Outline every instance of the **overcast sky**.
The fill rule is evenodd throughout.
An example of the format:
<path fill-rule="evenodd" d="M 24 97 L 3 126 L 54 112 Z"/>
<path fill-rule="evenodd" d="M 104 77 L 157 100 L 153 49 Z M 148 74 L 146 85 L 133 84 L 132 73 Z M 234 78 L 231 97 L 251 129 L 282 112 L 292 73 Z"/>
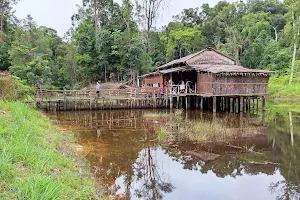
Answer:
<path fill-rule="evenodd" d="M 53 28 L 58 31 L 59 36 L 63 36 L 66 31 L 71 27 L 71 17 L 77 10 L 76 4 L 81 5 L 82 0 L 21 0 L 16 7 L 15 5 L 16 14 L 19 19 L 25 18 L 28 14 L 32 15 L 32 16 L 39 26 L 45 26 Z M 169 2 L 164 12 L 163 16 L 157 21 L 157 25 L 160 26 L 168 24 L 172 20 L 172 16 L 179 14 L 184 8 L 191 8 L 200 7 L 204 3 L 208 3 L 213 7 L 219 0 L 168 0 Z M 234 0 L 228 0 L 231 2 Z M 120 2 L 120 0 L 115 1 Z"/>

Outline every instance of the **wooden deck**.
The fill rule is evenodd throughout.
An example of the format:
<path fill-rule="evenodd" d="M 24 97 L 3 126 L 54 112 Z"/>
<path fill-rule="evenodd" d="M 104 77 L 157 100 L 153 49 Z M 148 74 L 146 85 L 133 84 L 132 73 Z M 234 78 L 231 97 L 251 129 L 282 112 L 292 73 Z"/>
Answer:
<path fill-rule="evenodd" d="M 180 86 L 175 85 L 165 90 L 152 88 L 119 89 L 106 89 L 101 91 L 99 97 L 97 98 L 95 90 L 36 90 L 36 102 L 39 108 L 50 111 L 82 110 L 94 110 L 117 109 L 132 109 L 163 108 L 192 109 L 206 110 L 215 112 L 219 111 L 238 112 L 243 112 L 258 111 L 259 107 L 259 100 L 261 100 L 261 106 L 264 111 L 265 109 L 265 94 L 239 94 L 223 95 L 203 94 L 199 94 L 187 88 L 183 90 L 180 90 Z"/>
<path fill-rule="evenodd" d="M 95 90 L 37 90 L 36 95 L 36 101 L 39 108 L 50 111 L 78 110 L 87 110 L 122 109 L 145 108 L 161 108 L 167 106 L 167 95 L 162 93 L 161 89 L 146 89 L 139 88 L 135 89 L 112 89 L 102 90 L 98 98 Z"/>

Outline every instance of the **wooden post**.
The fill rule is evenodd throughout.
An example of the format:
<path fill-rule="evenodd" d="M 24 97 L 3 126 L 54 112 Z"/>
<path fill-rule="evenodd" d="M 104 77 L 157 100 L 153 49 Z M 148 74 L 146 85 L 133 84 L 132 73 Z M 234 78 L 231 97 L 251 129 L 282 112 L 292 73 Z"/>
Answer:
<path fill-rule="evenodd" d="M 249 96 L 248 99 L 248 112 L 251 113 L 251 100 Z"/>
<path fill-rule="evenodd" d="M 166 108 L 168 108 L 168 100 L 169 102 L 168 95 L 168 90 L 166 90 L 165 98 L 166 104 Z"/>
<path fill-rule="evenodd" d="M 89 93 L 90 104 L 89 102 L 90 110 L 92 110 L 92 99 L 91 90 Z"/>
<path fill-rule="evenodd" d="M 243 113 L 244 109 L 244 97 L 240 97 L 240 113 Z"/>
<path fill-rule="evenodd" d="M 225 99 L 225 105 L 226 103 L 225 108 L 226 106 L 225 111 L 230 112 L 230 108 L 229 99 L 227 96 Z"/>
<path fill-rule="evenodd" d="M 256 112 L 258 116 L 259 108 L 259 99 L 260 98 L 256 97 Z"/>
<path fill-rule="evenodd" d="M 67 110 L 67 102 L 66 91 L 65 88 L 63 92 L 64 94 L 64 110 Z"/>
<path fill-rule="evenodd" d="M 200 100 L 200 110 L 203 111 L 203 97 L 201 95 Z"/>
<path fill-rule="evenodd" d="M 253 97 L 252 102 L 252 113 L 255 114 L 255 108 L 254 110 L 255 106 L 255 101 Z"/>
<path fill-rule="evenodd" d="M 173 109 L 173 100 L 172 87 L 172 83 L 171 81 L 170 94 L 170 109 Z M 172 76 L 171 75 L 171 77 L 172 77 Z"/>
<path fill-rule="evenodd" d="M 247 98 L 245 99 L 246 105 L 245 104 L 246 107 L 245 109 L 247 114 L 249 111 L 249 97 L 245 97 Z"/>
<path fill-rule="evenodd" d="M 186 110 L 188 109 L 188 100 L 186 95 L 185 98 Z"/>
<path fill-rule="evenodd" d="M 216 113 L 217 109 L 217 102 L 216 101 L 217 99 L 215 95 L 213 98 L 213 112 Z"/>
<path fill-rule="evenodd" d="M 236 98 L 233 98 L 233 112 L 236 113 Z"/>
<path fill-rule="evenodd" d="M 229 98 L 229 112 L 233 112 L 233 99 L 231 98 Z"/>
<path fill-rule="evenodd" d="M 265 111 L 266 111 L 266 101 L 265 96 L 262 96 L 262 110 Z"/>
<path fill-rule="evenodd" d="M 77 90 L 75 93 L 75 98 L 74 102 L 75 106 L 75 112 L 77 109 Z"/>

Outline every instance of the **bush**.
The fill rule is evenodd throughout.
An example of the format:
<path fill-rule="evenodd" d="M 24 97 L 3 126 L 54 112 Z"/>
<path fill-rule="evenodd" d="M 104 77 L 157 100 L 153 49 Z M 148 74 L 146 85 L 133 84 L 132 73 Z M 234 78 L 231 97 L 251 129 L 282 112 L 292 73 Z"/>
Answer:
<path fill-rule="evenodd" d="M 31 97 L 31 100 L 34 95 L 34 87 L 33 87 L 26 85 L 24 81 L 19 80 L 16 78 L 15 78 L 9 74 L 4 74 L 6 75 L 0 75 L 0 99 L 11 101 L 22 100 L 28 99 L 28 97 Z"/>

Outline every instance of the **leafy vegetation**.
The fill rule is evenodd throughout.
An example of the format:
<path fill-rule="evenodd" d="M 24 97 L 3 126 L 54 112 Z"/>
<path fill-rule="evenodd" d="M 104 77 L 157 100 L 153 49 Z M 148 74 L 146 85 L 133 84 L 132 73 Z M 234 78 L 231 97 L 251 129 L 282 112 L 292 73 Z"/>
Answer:
<path fill-rule="evenodd" d="M 67 151 L 67 145 L 72 145 L 73 138 L 63 133 L 51 124 L 49 119 L 39 112 L 21 103 L 9 103 L 0 101 L 0 172 L 0 199 L 71 199 L 87 199 L 96 197 L 93 190 L 93 179 L 91 179 L 82 161 L 79 162 L 80 157 L 74 156 L 76 152 Z"/>
<path fill-rule="evenodd" d="M 270 83 L 270 95 L 298 95 L 299 81 L 299 38 L 300 10 L 299 1 L 293 0 L 261 0 L 229 3 L 225 1 L 219 1 L 214 7 L 204 4 L 199 8 L 184 9 L 180 14 L 174 16 L 174 20 L 160 30 L 156 29 L 154 21 L 163 10 L 163 0 L 155 0 L 153 6 L 147 6 L 149 1 L 138 1 L 124 0 L 119 4 L 112 0 L 83 0 L 82 4 L 72 18 L 73 25 L 66 34 L 64 39 L 58 36 L 56 31 L 50 28 L 37 26 L 31 16 L 27 16 L 24 20 L 15 20 L 11 7 L 17 0 L 5 0 L 1 6 L 5 11 L 2 15 L 0 51 L 0 70 L 8 70 L 14 75 L 26 81 L 28 85 L 41 84 L 47 88 L 65 88 L 70 89 L 82 87 L 95 80 L 110 81 L 126 81 L 133 76 L 149 72 L 168 61 L 182 57 L 210 46 L 235 59 L 237 63 L 249 68 L 255 68 L 271 70 L 277 73 Z M 291 85 L 286 88 L 286 82 Z"/>
<path fill-rule="evenodd" d="M 230 142 L 238 138 L 246 138 L 257 134 L 255 127 L 247 123 L 242 126 L 238 128 L 234 127 L 228 127 L 230 123 L 227 118 L 222 119 L 206 120 L 200 120 L 182 119 L 182 111 L 178 110 L 173 113 L 169 114 L 168 120 L 160 123 L 158 131 L 158 140 L 161 142 L 185 142 L 187 141 L 192 142 L 196 142 L 200 144 L 208 142 Z M 156 119 L 161 118 L 160 115 L 154 114 L 150 117 L 154 118 L 156 115 Z"/>

